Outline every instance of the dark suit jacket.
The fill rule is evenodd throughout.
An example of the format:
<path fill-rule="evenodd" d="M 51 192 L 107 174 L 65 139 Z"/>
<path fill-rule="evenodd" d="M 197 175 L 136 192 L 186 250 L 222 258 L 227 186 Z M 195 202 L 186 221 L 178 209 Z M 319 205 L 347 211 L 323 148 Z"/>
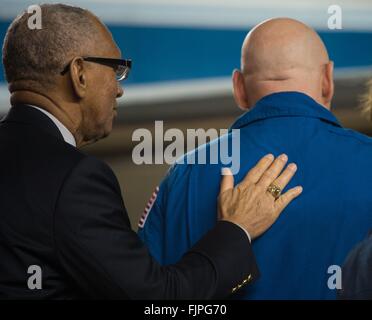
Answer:
<path fill-rule="evenodd" d="M 367 299 L 372 300 L 372 231 L 369 236 L 369 237 L 355 247 L 348 256 L 342 269 L 342 290 L 338 291 L 338 298 L 343 300 L 350 299 L 356 300 Z"/>
<path fill-rule="evenodd" d="M 44 113 L 25 105 L 15 105 L 0 123 L 0 172 L 0 298 L 112 298 L 153 299 L 218 298 L 230 294 L 232 287 L 240 286 L 244 279 L 257 277 L 257 270 L 249 243 L 245 234 L 240 228 L 230 222 L 221 222 L 187 253 L 178 264 L 170 266 L 161 266 L 149 255 L 148 251 L 131 228 L 117 179 L 112 171 L 106 164 L 91 156 L 85 154 L 65 142 L 56 125 Z M 40 266 L 42 273 L 42 289 L 29 289 L 28 281 L 34 273 L 28 273 L 30 265 Z"/>

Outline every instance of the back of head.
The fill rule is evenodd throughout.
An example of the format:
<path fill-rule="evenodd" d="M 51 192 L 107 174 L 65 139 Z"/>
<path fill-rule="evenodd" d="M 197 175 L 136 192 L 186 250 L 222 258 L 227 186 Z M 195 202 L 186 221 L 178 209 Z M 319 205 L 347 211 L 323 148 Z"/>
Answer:
<path fill-rule="evenodd" d="M 88 61 L 85 57 L 95 58 L 100 57 L 112 61 L 120 58 L 121 53 L 107 27 L 95 16 L 90 12 L 82 8 L 61 4 L 46 4 L 40 5 L 41 13 L 41 28 L 29 28 L 29 20 L 33 16 L 24 11 L 11 23 L 6 34 L 3 47 L 3 64 L 11 95 L 10 99 L 11 105 L 22 104 L 37 105 L 50 113 L 60 121 L 74 136 L 77 146 L 81 146 L 90 143 L 107 136 L 112 130 L 113 120 L 116 116 L 116 99 L 122 95 L 123 91 L 116 78 L 116 73 L 119 65 Z"/>
<path fill-rule="evenodd" d="M 63 69 L 73 55 L 89 51 L 90 45 L 94 43 L 94 38 L 99 35 L 96 25 L 91 22 L 96 17 L 85 9 L 62 4 L 44 4 L 40 6 L 41 12 L 42 29 L 29 29 L 28 24 L 29 15 L 26 10 L 16 18 L 9 27 L 4 40 L 3 49 L 3 63 L 5 71 L 6 80 L 8 81 L 10 92 L 17 90 L 17 87 L 32 89 L 41 85 L 46 86 L 52 84 L 54 79 Z"/>
<path fill-rule="evenodd" d="M 296 91 L 305 93 L 326 107 L 330 107 L 330 103 L 333 93 L 333 66 L 329 59 L 327 51 L 322 41 L 316 32 L 301 22 L 287 18 L 277 18 L 262 22 L 249 32 L 242 46 L 241 66 L 244 79 L 247 98 L 247 107 L 251 106 L 262 97 L 272 93 L 284 91 Z"/>

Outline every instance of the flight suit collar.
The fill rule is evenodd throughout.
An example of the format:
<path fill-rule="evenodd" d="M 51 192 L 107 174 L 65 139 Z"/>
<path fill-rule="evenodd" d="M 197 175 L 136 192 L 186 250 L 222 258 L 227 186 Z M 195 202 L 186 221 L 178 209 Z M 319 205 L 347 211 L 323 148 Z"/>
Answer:
<path fill-rule="evenodd" d="M 230 129 L 238 129 L 257 121 L 269 118 L 282 117 L 302 117 L 317 118 L 336 126 L 341 127 L 340 123 L 331 112 L 307 95 L 299 92 L 281 92 L 268 95 L 259 100 L 253 108 L 242 115 L 234 122 Z"/>

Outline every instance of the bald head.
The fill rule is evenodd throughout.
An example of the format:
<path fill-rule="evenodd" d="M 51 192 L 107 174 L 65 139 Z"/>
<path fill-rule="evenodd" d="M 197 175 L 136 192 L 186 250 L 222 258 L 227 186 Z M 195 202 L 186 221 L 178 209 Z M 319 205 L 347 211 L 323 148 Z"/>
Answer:
<path fill-rule="evenodd" d="M 281 18 L 266 21 L 256 26 L 246 37 L 242 47 L 242 67 L 243 71 L 256 76 L 262 80 L 280 80 L 289 78 L 296 75 L 297 73 L 317 71 L 319 67 L 329 62 L 328 54 L 322 41 L 316 32 L 301 22 L 291 19 Z"/>
<path fill-rule="evenodd" d="M 324 44 L 316 32 L 301 22 L 287 18 L 277 18 L 262 22 L 250 31 L 244 41 L 242 48 L 241 65 L 247 101 L 246 108 L 252 105 L 260 98 L 271 93 L 285 91 L 299 91 L 307 94 L 326 107 L 330 107 L 330 101 L 333 93 L 332 76 L 332 64 L 329 60 L 328 54 Z"/>

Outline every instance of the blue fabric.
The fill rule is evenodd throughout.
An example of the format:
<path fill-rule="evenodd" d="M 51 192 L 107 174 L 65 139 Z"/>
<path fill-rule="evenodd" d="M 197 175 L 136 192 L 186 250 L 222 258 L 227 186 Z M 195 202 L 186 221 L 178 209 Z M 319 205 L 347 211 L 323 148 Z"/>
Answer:
<path fill-rule="evenodd" d="M 240 147 L 241 167 L 235 178 L 235 183 L 241 181 L 250 168 L 265 154 L 272 153 L 276 156 L 286 152 L 290 160 L 298 165 L 298 172 L 284 191 L 297 185 L 303 186 L 304 190 L 301 196 L 289 205 L 273 226 L 262 236 L 252 242 L 262 277 L 252 285 L 241 290 L 232 298 L 251 299 L 334 299 L 337 292 L 328 288 L 328 268 L 332 265 L 342 265 L 349 251 L 366 236 L 372 225 L 372 139 L 354 131 L 342 127 L 332 113 L 306 95 L 296 92 L 283 92 L 269 95 L 260 100 L 252 110 L 244 114 L 233 124 L 232 129 L 240 129 Z M 216 200 L 219 192 L 221 164 L 175 164 L 160 185 L 160 190 L 143 228 L 139 228 L 139 234 L 157 260 L 163 264 L 175 263 L 208 230 L 216 224 Z M 230 133 L 197 149 L 194 153 L 209 152 L 212 146 L 226 140 L 231 144 L 234 134 Z"/>

